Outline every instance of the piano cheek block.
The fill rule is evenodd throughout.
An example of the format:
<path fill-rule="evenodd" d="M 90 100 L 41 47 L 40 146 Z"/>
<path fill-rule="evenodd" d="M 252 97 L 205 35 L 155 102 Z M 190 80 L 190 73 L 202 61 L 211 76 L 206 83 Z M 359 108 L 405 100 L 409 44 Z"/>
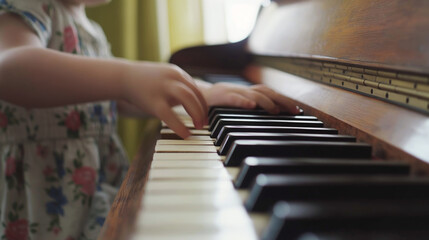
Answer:
<path fill-rule="evenodd" d="M 244 140 L 237 140 L 234 144 L 226 156 L 224 165 L 229 166 L 240 166 L 244 159 L 249 156 L 260 156 L 283 157 L 308 157 L 331 158 L 371 158 L 371 146 L 364 143 L 353 143 L 331 142 L 310 142 L 288 141 L 266 141 Z"/>

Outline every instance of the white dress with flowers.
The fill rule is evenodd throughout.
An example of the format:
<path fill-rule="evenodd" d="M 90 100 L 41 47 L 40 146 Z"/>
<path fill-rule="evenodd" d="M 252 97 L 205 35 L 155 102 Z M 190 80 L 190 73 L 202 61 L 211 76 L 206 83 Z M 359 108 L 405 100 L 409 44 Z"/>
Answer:
<path fill-rule="evenodd" d="M 127 159 L 116 133 L 116 107 L 114 101 L 106 101 L 52 108 L 28 110 L 0 100 L 0 236 L 2 240 L 51 239 L 95 239 L 104 221 L 116 191 L 127 168 Z M 0 11 L 13 12 L 20 16 L 36 33 L 45 47 L 64 52 L 92 57 L 107 58 L 111 56 L 108 44 L 100 27 L 93 22 L 90 30 L 76 22 L 58 0 L 0 0 Z"/>

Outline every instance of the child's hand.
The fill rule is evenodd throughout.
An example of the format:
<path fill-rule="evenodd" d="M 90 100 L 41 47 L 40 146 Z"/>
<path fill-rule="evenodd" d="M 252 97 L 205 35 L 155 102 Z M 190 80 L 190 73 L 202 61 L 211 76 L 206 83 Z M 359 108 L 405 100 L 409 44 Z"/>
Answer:
<path fill-rule="evenodd" d="M 125 100 L 146 112 L 157 117 L 163 121 L 182 138 L 186 138 L 190 135 L 189 131 L 170 108 L 175 105 L 181 104 L 192 118 L 195 126 L 200 129 L 207 121 L 207 105 L 205 99 L 193 80 L 188 74 L 178 67 L 174 65 L 143 62 L 137 63 L 130 63 L 130 68 L 128 68 L 123 79 L 123 84 L 122 95 Z"/>
<path fill-rule="evenodd" d="M 294 114 L 298 114 L 299 110 L 297 106 L 293 105 L 287 98 L 264 85 L 255 85 L 250 87 L 227 83 L 218 83 L 210 86 L 206 85 L 203 88 L 203 93 L 209 106 L 228 106 L 245 108 L 250 109 L 258 106 L 266 110 L 271 113 L 276 114 L 281 111 L 285 111 Z"/>

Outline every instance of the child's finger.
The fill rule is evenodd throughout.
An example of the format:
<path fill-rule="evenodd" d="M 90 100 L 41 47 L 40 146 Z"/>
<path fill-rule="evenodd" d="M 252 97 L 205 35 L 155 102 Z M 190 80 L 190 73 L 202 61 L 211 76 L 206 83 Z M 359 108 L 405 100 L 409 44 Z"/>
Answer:
<path fill-rule="evenodd" d="M 245 91 L 242 93 L 245 97 L 250 99 L 256 102 L 257 104 L 258 105 L 270 113 L 274 114 L 278 114 L 280 110 L 279 109 L 275 103 L 268 97 L 265 94 L 258 91 L 257 91 L 251 90 L 253 91 Z"/>
<path fill-rule="evenodd" d="M 191 89 L 195 94 L 204 107 L 204 115 L 208 116 L 208 106 L 206 101 L 200 90 L 198 88 L 195 82 L 192 77 L 188 74 L 182 69 L 176 66 L 176 68 L 181 77 L 177 78 L 179 80 Z"/>
<path fill-rule="evenodd" d="M 204 109 L 205 108 L 199 100 L 197 96 L 186 86 L 180 83 L 175 86 L 172 90 L 171 96 L 184 107 L 193 120 L 194 124 L 196 128 L 202 128 L 205 122 L 206 117 L 207 119 L 207 114 Z"/>
<path fill-rule="evenodd" d="M 233 107 L 237 107 L 241 108 L 250 109 L 254 108 L 258 105 L 257 104 L 256 102 L 245 97 L 237 93 L 231 93 L 227 95 L 225 99 L 220 99 L 220 103 L 216 105 L 229 105 Z"/>
<path fill-rule="evenodd" d="M 286 111 L 292 114 L 298 114 L 299 112 L 299 108 L 298 110 L 297 106 L 290 102 L 290 100 L 286 97 L 269 88 L 268 87 L 259 85 L 254 87 L 254 90 L 262 93 L 267 96 L 274 101 L 276 105 L 278 105 L 281 109 Z"/>
<path fill-rule="evenodd" d="M 184 139 L 190 136 L 190 132 L 188 128 L 184 125 L 178 117 L 172 110 L 169 105 L 165 102 L 161 102 L 163 103 L 158 103 L 157 106 L 156 114 L 158 118 L 165 122 L 167 126 L 171 129 L 179 136 Z"/>

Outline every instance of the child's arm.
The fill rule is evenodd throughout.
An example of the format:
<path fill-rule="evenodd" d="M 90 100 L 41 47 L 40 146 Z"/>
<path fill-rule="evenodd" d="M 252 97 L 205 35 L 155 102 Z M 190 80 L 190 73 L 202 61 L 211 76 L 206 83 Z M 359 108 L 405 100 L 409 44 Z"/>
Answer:
<path fill-rule="evenodd" d="M 181 103 L 192 117 L 196 126 L 200 127 L 206 122 L 207 110 L 204 98 L 189 75 L 179 68 L 169 64 L 155 64 L 144 62 L 132 62 L 124 60 L 102 60 L 62 53 L 44 48 L 34 32 L 18 17 L 12 14 L 1 14 L 0 19 L 0 99 L 28 108 L 34 108 L 53 107 L 57 106 L 110 99 L 124 100 L 133 104 L 141 110 L 157 117 L 164 121 L 181 137 L 189 137 L 189 131 L 172 111 L 171 106 Z"/>

